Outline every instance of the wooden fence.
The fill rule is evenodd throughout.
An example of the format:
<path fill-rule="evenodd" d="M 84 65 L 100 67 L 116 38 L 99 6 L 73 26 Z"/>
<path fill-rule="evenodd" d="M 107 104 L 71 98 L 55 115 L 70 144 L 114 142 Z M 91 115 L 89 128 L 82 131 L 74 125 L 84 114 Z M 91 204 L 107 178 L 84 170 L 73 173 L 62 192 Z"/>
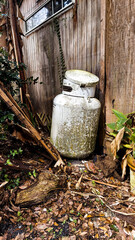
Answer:
<path fill-rule="evenodd" d="M 101 18 L 100 14 L 100 10 L 101 0 L 79 0 L 74 4 L 73 8 L 69 9 L 58 18 L 60 30 L 61 42 L 65 63 L 67 69 L 80 69 L 89 71 L 99 76 L 100 68 L 100 22 Z M 60 48 L 57 34 L 54 29 L 54 20 L 53 20 L 47 24 L 45 24 L 40 28 L 27 36 L 23 39 L 24 45 L 23 49 L 24 55 L 24 61 L 27 66 L 28 64 L 28 76 L 40 77 L 38 79 L 44 83 L 41 85 L 38 84 L 30 88 L 30 91 L 33 103 L 37 112 L 45 112 L 51 114 L 52 108 L 52 101 L 55 95 L 60 92 L 60 84 L 61 72 L 60 68 L 61 64 L 60 59 Z M 24 0 L 21 6 L 21 11 L 25 18 L 37 8 L 39 5 L 34 4 L 35 1 L 28 0 Z M 41 5 L 44 1 L 39 1 Z"/>
<path fill-rule="evenodd" d="M 112 108 L 126 113 L 134 111 L 135 107 L 135 53 L 134 49 L 135 45 L 135 0 L 76 0 L 76 4 L 70 9 L 58 17 L 59 22 L 61 41 L 66 67 L 68 69 L 80 69 L 89 71 L 100 77 L 100 82 L 98 88 L 98 96 L 102 103 L 102 109 L 106 117 L 106 122 L 112 122 L 114 118 L 112 114 Z M 60 91 L 60 52 L 57 34 L 54 30 L 54 22 L 51 21 L 32 33 L 25 37 L 23 41 L 25 45 L 23 49 L 25 62 L 28 66 L 28 76 L 32 75 L 36 77 L 38 76 L 40 81 L 43 81 L 43 85 L 38 84 L 30 88 L 30 91 L 33 103 L 37 112 L 45 112 L 51 114 L 52 108 L 52 100 Z M 37 8 L 45 1 L 39 1 L 36 5 L 36 1 L 32 0 L 24 0 L 21 6 L 21 11 L 25 18 Z M 104 122 L 102 114 L 101 122 Z"/>

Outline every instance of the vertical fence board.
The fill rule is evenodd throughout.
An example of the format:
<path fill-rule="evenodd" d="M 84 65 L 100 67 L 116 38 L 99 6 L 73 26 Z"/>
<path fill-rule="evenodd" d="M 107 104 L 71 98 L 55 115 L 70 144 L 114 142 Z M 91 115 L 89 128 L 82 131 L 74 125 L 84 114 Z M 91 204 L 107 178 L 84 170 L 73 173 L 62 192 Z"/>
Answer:
<path fill-rule="evenodd" d="M 112 122 L 115 118 L 112 112 L 112 107 L 126 114 L 135 110 L 135 83 L 134 79 L 135 73 L 135 53 L 133 50 L 135 46 L 135 18 L 134 14 L 135 10 L 135 0 L 130 1 L 130 0 L 125 1 L 107 0 L 107 34 L 106 39 L 107 43 L 106 52 L 106 118 L 107 122 Z"/>

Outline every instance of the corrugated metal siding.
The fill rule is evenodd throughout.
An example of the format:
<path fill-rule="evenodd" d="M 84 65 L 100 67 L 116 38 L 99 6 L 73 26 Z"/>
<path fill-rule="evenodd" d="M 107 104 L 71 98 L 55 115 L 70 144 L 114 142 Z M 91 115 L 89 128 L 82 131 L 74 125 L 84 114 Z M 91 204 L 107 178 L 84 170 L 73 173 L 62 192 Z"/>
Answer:
<path fill-rule="evenodd" d="M 74 8 L 68 10 L 59 17 L 59 21 L 61 37 L 62 46 L 66 65 L 67 69 L 80 69 L 89 71 L 99 76 L 100 62 L 100 0 L 78 0 L 76 5 L 75 3 Z M 43 81 L 43 85 L 36 84 L 35 86 L 30 88 L 30 92 L 32 99 L 34 105 L 37 112 L 45 112 L 51 114 L 52 106 L 52 101 L 55 95 L 60 92 L 59 67 L 58 62 L 60 62 L 60 56 L 58 38 L 53 26 L 53 22 L 43 25 L 39 30 L 35 31 L 24 39 L 24 45 L 23 49 L 24 53 L 24 61 L 28 66 L 28 76 L 32 76 L 37 77 L 38 75 L 40 81 Z M 21 6 L 22 14 L 26 17 L 35 10 L 37 6 L 35 0 L 24 0 Z M 38 6 L 42 3 L 45 1 L 39 1 Z"/>

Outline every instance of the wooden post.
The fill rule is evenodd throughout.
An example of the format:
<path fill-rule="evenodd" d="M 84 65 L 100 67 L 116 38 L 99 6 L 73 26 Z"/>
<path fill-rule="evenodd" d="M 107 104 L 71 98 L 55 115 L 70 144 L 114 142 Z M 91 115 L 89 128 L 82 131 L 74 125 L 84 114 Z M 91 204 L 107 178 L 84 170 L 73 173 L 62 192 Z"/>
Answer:
<path fill-rule="evenodd" d="M 22 56 L 22 52 L 19 40 L 19 35 L 17 25 L 16 9 L 16 5 L 15 0 L 8 0 L 9 2 L 10 19 L 11 28 L 13 41 L 15 56 L 17 64 L 18 65 L 23 62 Z M 20 95 L 21 101 L 23 104 L 25 96 L 26 92 L 26 86 L 24 86 L 24 87 L 20 89 Z M 20 78 L 23 80 L 25 80 L 25 75 L 24 70 L 20 69 Z"/>
<path fill-rule="evenodd" d="M 106 0 L 101 0 L 101 22 L 100 29 L 101 33 L 100 42 L 100 73 L 99 90 L 99 99 L 101 103 L 101 112 L 99 126 L 99 131 L 98 133 L 99 135 L 98 143 L 100 150 L 103 145 L 104 138 L 105 134 L 105 70 L 106 64 L 105 59 L 106 51 L 105 47 L 106 37 Z"/>

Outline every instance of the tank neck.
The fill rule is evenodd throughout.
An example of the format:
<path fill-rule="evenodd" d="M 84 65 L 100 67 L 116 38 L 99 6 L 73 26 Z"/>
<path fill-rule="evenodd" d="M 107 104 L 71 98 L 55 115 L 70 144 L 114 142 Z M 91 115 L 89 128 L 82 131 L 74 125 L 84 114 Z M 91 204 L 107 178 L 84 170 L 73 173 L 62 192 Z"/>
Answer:
<path fill-rule="evenodd" d="M 87 87 L 84 85 L 83 84 L 81 85 L 74 83 L 67 79 L 64 79 L 63 82 L 63 89 L 62 93 L 65 95 L 71 96 L 82 97 L 86 98 L 89 97 L 93 98 L 95 95 L 96 84 L 90 87 Z"/>

